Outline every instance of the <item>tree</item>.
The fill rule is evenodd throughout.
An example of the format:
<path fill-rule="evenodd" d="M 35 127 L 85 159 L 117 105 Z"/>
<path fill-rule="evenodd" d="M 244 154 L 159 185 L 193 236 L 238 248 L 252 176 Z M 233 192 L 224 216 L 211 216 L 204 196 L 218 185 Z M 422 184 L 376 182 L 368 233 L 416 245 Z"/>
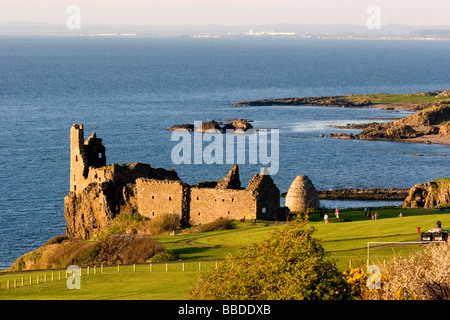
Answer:
<path fill-rule="evenodd" d="M 283 229 L 273 231 L 267 239 L 229 257 L 216 268 L 200 275 L 191 292 L 191 298 L 204 300 L 211 299 L 233 299 L 240 300 L 255 299 L 275 300 L 304 299 L 311 300 L 324 299 L 351 299 L 351 290 L 341 274 L 337 269 L 333 260 L 326 259 L 328 254 L 320 244 L 319 240 L 312 237 L 313 228 L 306 228 L 306 222 L 297 219 L 287 223 Z"/>

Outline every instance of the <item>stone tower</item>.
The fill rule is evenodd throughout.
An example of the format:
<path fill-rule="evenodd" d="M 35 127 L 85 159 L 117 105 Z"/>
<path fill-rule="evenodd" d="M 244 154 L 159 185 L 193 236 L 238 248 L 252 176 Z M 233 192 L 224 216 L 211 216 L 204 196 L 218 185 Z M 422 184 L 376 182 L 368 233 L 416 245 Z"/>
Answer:
<path fill-rule="evenodd" d="M 320 204 L 319 203 L 317 192 L 314 186 L 311 181 L 307 176 L 303 175 L 298 175 L 295 179 L 291 185 L 286 196 L 286 205 L 290 210 L 292 212 L 302 212 L 309 208 L 314 209 L 318 209 Z"/>
<path fill-rule="evenodd" d="M 82 190 L 81 186 L 85 186 L 89 171 L 89 167 L 100 167 L 106 165 L 105 148 L 102 143 L 102 139 L 97 138 L 95 132 L 84 142 L 84 129 L 82 124 L 73 124 L 71 128 L 70 139 L 70 191 L 78 192 Z"/>

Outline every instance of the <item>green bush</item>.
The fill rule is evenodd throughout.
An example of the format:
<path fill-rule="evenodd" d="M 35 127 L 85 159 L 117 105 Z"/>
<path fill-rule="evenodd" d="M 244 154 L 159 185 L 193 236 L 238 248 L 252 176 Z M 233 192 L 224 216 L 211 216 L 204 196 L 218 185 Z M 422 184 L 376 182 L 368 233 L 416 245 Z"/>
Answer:
<path fill-rule="evenodd" d="M 179 215 L 175 214 L 166 214 L 162 216 L 162 218 L 161 229 L 164 231 L 171 231 L 180 229 L 181 225 L 181 221 Z"/>
<path fill-rule="evenodd" d="M 148 235 L 110 235 L 98 241 L 95 246 L 95 249 L 89 250 L 83 255 L 82 254 L 81 258 L 91 257 L 92 264 L 102 265 L 137 263 L 143 263 L 145 262 L 159 252 L 163 250 L 162 246 Z"/>
<path fill-rule="evenodd" d="M 226 230 L 233 229 L 235 228 L 235 224 L 233 220 L 228 219 L 224 218 L 219 218 L 211 222 L 200 225 L 186 232 L 186 233 L 197 232 L 205 232 L 221 230 Z"/>
<path fill-rule="evenodd" d="M 313 229 L 306 229 L 306 223 L 297 219 L 286 224 L 285 229 L 277 229 L 265 240 L 250 247 L 234 256 L 230 256 L 216 268 L 200 275 L 191 292 L 191 299 L 234 299 L 238 300 L 251 299 L 284 300 L 297 299 L 306 300 L 329 299 L 351 299 L 351 290 L 341 274 L 336 267 L 334 261 L 326 259 L 327 253 L 320 244 L 318 240 L 312 237 Z"/>
<path fill-rule="evenodd" d="M 61 236 L 56 236 L 47 241 L 44 245 L 59 244 L 68 239 L 68 237 L 63 235 L 59 235 Z"/>
<path fill-rule="evenodd" d="M 164 251 L 160 251 L 156 254 L 150 259 L 146 262 L 165 262 L 174 261 L 178 260 L 178 255 L 175 253 L 171 251 L 163 250 Z"/>

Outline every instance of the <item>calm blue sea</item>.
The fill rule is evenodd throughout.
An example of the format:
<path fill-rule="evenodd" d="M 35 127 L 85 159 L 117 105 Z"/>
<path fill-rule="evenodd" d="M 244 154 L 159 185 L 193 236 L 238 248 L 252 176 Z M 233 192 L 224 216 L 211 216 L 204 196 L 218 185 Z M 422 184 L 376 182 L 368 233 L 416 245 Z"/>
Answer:
<path fill-rule="evenodd" d="M 107 163 L 149 162 L 154 167 L 175 168 L 181 178 L 188 183 L 219 179 L 229 171 L 232 165 L 174 165 L 171 160 L 171 151 L 175 144 L 166 128 L 176 124 L 215 119 L 244 118 L 251 119 L 255 128 L 280 128 L 280 168 L 274 179 L 282 192 L 286 192 L 295 175 L 307 174 L 318 189 L 340 188 L 405 187 L 449 175 L 450 151 L 449 146 L 385 142 L 336 140 L 317 138 L 318 134 L 338 131 L 331 125 L 372 121 L 377 118 L 406 116 L 407 112 L 388 112 L 377 109 L 355 109 L 308 107 L 257 107 L 233 108 L 230 104 L 245 100 L 286 97 L 386 92 L 403 93 L 450 89 L 450 42 L 420 41 L 301 40 L 295 39 L 189 39 L 81 37 L 0 36 L 0 269 L 9 267 L 17 257 L 40 246 L 50 238 L 64 233 L 63 197 L 69 192 L 69 128 L 74 123 L 84 123 L 86 139 L 93 130 L 102 138 L 107 150 Z M 242 182 L 245 186 L 261 165 L 240 165 Z M 419 152 L 423 157 L 410 156 Z"/>

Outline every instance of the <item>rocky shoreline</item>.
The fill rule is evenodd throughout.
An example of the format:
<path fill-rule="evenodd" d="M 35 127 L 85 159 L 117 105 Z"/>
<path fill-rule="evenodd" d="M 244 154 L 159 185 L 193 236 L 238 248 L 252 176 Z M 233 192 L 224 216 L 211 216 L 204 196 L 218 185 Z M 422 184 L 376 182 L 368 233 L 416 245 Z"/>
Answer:
<path fill-rule="evenodd" d="M 372 189 L 344 189 L 328 190 L 318 191 L 318 195 L 319 199 L 334 200 L 363 200 L 386 201 L 404 201 L 408 195 L 410 188 L 390 188 L 386 189 L 374 188 Z"/>
<path fill-rule="evenodd" d="M 378 95 L 390 95 L 388 94 L 376 94 L 336 96 L 299 97 L 294 97 L 271 99 L 252 100 L 239 102 L 231 105 L 234 107 L 253 106 L 284 106 L 288 105 L 295 106 L 316 106 L 335 107 L 358 108 L 367 107 L 371 108 L 375 107 L 387 110 L 394 110 L 399 109 L 411 111 L 418 111 L 431 106 L 436 102 L 445 102 L 450 103 L 450 89 L 442 91 L 423 92 L 407 94 L 398 94 L 394 101 L 388 102 L 379 101 Z M 412 97 L 430 97 L 425 101 L 419 102 L 409 99 Z"/>
<path fill-rule="evenodd" d="M 319 199 L 324 200 L 356 200 L 389 201 L 404 201 L 407 197 L 411 188 L 380 188 L 362 189 L 352 188 L 350 189 L 317 190 L 317 194 Z M 287 195 L 284 193 L 280 196 L 284 197 Z"/>
<path fill-rule="evenodd" d="M 410 116 L 394 121 L 386 123 L 379 123 L 357 124 L 335 127 L 341 129 L 357 129 L 362 131 L 356 135 L 352 133 L 348 134 L 340 132 L 338 133 L 332 133 L 330 137 L 341 139 L 379 140 L 419 143 L 425 143 L 429 144 L 434 143 L 450 145 L 450 104 L 444 103 L 439 103 L 435 105 L 421 110 Z"/>
<path fill-rule="evenodd" d="M 356 129 L 362 131 L 358 134 L 338 132 L 325 135 L 320 133 L 319 137 L 338 139 L 381 140 L 390 141 L 420 143 L 433 143 L 450 145 L 450 98 L 450 90 L 440 91 L 409 94 L 390 95 L 384 94 L 336 96 L 303 97 L 246 101 L 233 104 L 234 107 L 245 106 L 283 106 L 287 105 L 306 106 L 320 106 L 354 108 L 374 107 L 393 111 L 400 109 L 417 112 L 410 116 L 386 123 L 380 123 L 376 122 L 335 127 L 341 129 Z M 390 103 L 380 103 L 380 95 L 390 96 L 384 98 L 385 102 L 390 99 Z"/>
<path fill-rule="evenodd" d="M 318 97 L 299 97 L 291 98 L 269 99 L 239 102 L 232 105 L 233 107 L 248 106 L 281 106 L 286 105 L 309 106 L 318 106 L 341 107 L 356 107 L 358 108 L 373 105 L 368 99 L 364 99 L 360 101 L 350 101 L 346 98 L 342 96 L 320 96 Z"/>

